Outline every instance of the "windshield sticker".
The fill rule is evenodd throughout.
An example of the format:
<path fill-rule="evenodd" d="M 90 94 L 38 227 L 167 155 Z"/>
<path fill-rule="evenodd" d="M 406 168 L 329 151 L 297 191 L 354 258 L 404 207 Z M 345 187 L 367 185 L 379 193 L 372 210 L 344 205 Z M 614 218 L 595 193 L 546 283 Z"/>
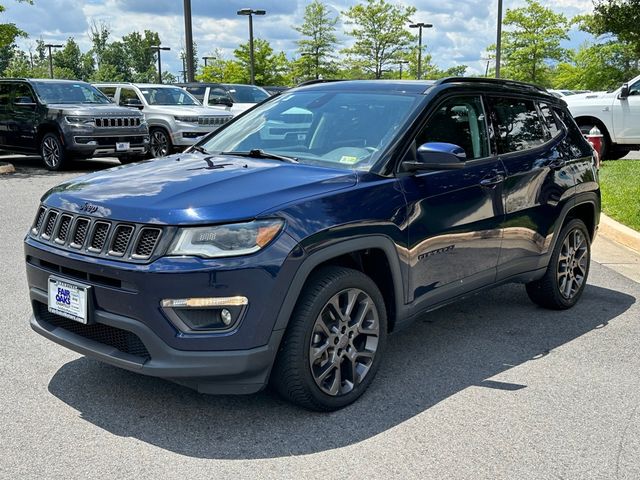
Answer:
<path fill-rule="evenodd" d="M 354 164 L 358 162 L 358 157 L 352 156 L 342 156 L 340 160 L 340 163 L 349 164 Z"/>

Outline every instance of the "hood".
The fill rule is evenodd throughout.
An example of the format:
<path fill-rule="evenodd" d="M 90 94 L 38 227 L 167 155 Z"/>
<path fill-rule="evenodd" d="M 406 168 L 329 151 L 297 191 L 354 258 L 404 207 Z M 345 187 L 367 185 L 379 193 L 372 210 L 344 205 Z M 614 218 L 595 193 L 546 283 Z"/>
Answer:
<path fill-rule="evenodd" d="M 122 107 L 112 103 L 110 104 L 47 104 L 50 112 L 58 111 L 70 115 L 81 115 L 104 116 L 137 116 L 142 114 L 139 110 L 130 108 Z"/>
<path fill-rule="evenodd" d="M 224 117 L 231 117 L 231 114 L 223 110 L 215 108 L 198 105 L 181 106 L 171 105 L 151 105 L 149 106 L 145 106 L 144 112 L 154 112 L 171 115 L 182 116 L 199 116 L 206 115 Z"/>
<path fill-rule="evenodd" d="M 569 106 L 576 105 L 589 105 L 600 100 L 609 100 L 617 96 L 617 91 L 611 92 L 602 91 L 600 92 L 592 92 L 586 93 L 567 96 L 562 98 Z"/>
<path fill-rule="evenodd" d="M 87 203 L 98 208 L 92 215 L 125 221 L 174 225 L 216 223 L 256 218 L 261 213 L 281 205 L 355 185 L 357 176 L 352 171 L 258 159 L 229 156 L 210 156 L 197 153 L 175 155 L 158 160 L 151 160 L 127 166 L 116 167 L 77 178 L 53 188 L 43 197 L 43 201 L 50 206 L 73 212 L 80 212 L 80 207 Z"/>

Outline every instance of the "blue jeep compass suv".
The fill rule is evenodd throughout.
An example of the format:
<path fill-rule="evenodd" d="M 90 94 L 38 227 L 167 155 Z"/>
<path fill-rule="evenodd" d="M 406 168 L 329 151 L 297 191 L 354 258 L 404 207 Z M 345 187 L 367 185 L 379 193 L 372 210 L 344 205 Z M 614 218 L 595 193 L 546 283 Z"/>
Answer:
<path fill-rule="evenodd" d="M 285 398 L 312 410 L 335 410 L 351 403 L 366 391 L 383 359 L 388 335 L 429 311 L 459 298 L 505 282 L 522 282 L 535 304 L 560 310 L 573 306 L 583 293 L 589 272 L 590 248 L 600 217 L 600 194 L 594 154 L 561 100 L 532 85 L 486 79 L 452 78 L 436 82 L 350 81 L 312 83 L 275 96 L 221 128 L 184 153 L 87 175 L 53 188 L 44 197 L 24 243 L 34 331 L 70 349 L 129 370 L 169 379 L 206 393 L 253 393 L 271 383 Z"/>

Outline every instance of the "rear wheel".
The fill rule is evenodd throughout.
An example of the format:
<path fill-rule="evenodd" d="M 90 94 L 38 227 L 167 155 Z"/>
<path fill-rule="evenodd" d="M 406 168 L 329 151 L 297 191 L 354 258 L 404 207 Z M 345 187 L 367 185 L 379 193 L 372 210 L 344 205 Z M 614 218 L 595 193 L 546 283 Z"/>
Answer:
<path fill-rule="evenodd" d="M 361 272 L 341 267 L 325 267 L 311 277 L 295 309 L 275 363 L 271 382 L 284 398 L 307 409 L 319 411 L 332 411 L 345 407 L 360 397 L 372 381 L 380 364 L 386 342 L 387 326 L 386 312 L 382 295 L 373 281 Z"/>
<path fill-rule="evenodd" d="M 561 231 L 546 272 L 543 278 L 526 284 L 526 291 L 533 302 L 545 308 L 558 310 L 567 309 L 576 304 L 583 292 L 587 282 L 590 264 L 590 256 L 591 250 L 590 239 L 585 223 L 578 219 L 573 219 L 565 225 Z"/>
<path fill-rule="evenodd" d="M 54 133 L 46 133 L 42 138 L 40 142 L 40 153 L 48 170 L 55 171 L 62 170 L 65 166 L 68 159 L 68 155 L 58 135 Z"/>
<path fill-rule="evenodd" d="M 150 141 L 149 152 L 152 158 L 158 158 L 166 156 L 170 153 L 172 147 L 170 138 L 167 132 L 160 128 L 155 128 L 150 131 Z"/>

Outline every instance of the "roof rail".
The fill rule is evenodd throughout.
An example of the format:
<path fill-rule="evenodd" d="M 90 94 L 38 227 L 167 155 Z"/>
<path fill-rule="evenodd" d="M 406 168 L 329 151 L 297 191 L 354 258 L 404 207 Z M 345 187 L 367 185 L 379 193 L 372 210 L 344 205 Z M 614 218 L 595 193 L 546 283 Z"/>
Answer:
<path fill-rule="evenodd" d="M 311 80 L 305 81 L 296 85 L 296 88 L 299 87 L 311 85 L 320 83 L 324 83 L 337 82 L 344 81 L 344 79 L 313 79 Z"/>
<path fill-rule="evenodd" d="M 490 83 L 522 87 L 533 89 L 546 93 L 548 91 L 541 86 L 529 83 L 505 79 L 500 79 L 484 77 L 447 77 L 436 82 L 437 85 L 450 83 L 463 82 L 486 83 Z"/>

